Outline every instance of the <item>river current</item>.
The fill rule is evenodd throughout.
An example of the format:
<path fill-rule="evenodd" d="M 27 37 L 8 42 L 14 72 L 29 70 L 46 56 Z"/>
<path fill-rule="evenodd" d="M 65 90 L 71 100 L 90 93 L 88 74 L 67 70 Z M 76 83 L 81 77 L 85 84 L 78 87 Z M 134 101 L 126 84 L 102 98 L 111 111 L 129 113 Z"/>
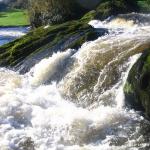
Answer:
<path fill-rule="evenodd" d="M 122 15 L 114 19 L 110 18 L 104 21 L 94 20 L 89 23 L 95 28 L 107 28 L 109 33 L 101 37 L 94 41 L 84 43 L 76 52 L 72 49 L 68 49 L 63 52 L 58 52 L 49 57 L 42 60 L 32 68 L 30 71 L 23 75 L 19 74 L 19 71 L 13 71 L 6 68 L 0 68 L 0 150 L 150 150 L 150 122 L 142 117 L 141 112 L 137 112 L 125 106 L 123 88 L 129 72 L 133 65 L 140 56 L 142 51 L 146 48 L 150 47 L 150 15 L 140 14 L 130 14 L 128 15 Z M 59 80 L 54 80 L 63 72 L 64 68 L 66 70 Z M 66 65 L 65 61 L 70 62 Z"/>
<path fill-rule="evenodd" d="M 27 27 L 9 27 L 1 28 L 0 26 L 0 45 L 2 45 L 14 40 L 15 39 L 20 37 L 24 35 L 28 32 L 29 28 Z"/>

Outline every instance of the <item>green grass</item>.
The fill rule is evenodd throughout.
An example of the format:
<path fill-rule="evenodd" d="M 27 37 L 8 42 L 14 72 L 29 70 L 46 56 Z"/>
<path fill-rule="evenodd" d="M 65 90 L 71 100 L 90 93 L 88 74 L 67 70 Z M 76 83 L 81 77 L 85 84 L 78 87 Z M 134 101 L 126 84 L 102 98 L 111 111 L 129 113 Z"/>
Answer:
<path fill-rule="evenodd" d="M 28 15 L 26 10 L 21 10 L 15 9 L 13 10 L 9 10 L 4 12 L 0 12 L 0 26 L 25 26 L 29 25 L 29 20 Z"/>

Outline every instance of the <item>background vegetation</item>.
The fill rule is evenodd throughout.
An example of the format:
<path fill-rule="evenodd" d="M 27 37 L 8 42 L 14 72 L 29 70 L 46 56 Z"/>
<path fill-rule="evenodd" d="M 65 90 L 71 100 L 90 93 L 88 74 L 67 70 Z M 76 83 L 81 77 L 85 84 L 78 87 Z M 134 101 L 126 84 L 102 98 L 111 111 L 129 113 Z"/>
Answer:
<path fill-rule="evenodd" d="M 150 0 L 139 0 L 137 1 L 139 6 L 140 6 L 140 11 L 145 12 L 150 12 Z"/>
<path fill-rule="evenodd" d="M 29 0 L 29 6 L 30 4 L 29 11 L 30 21 L 32 26 L 35 27 L 48 24 L 57 24 L 62 23 L 69 20 L 80 18 L 84 13 L 89 11 L 82 8 L 76 2 L 76 0 L 71 0 L 73 1 L 67 0 L 47 0 L 43 1 L 39 0 Z M 95 8 L 96 13 L 95 18 L 98 19 L 104 19 L 110 16 L 115 15 L 122 13 L 139 12 L 149 12 L 150 10 L 150 0 L 100 0 L 100 4 Z"/>
<path fill-rule="evenodd" d="M 85 10 L 78 5 L 75 0 L 43 0 L 45 1 L 37 0 L 29 0 L 29 11 L 30 21 L 32 25 L 32 26 L 37 27 L 42 25 L 53 24 L 57 24 L 62 23 L 69 20 L 74 19 L 76 19 L 80 17 L 85 11 Z"/>
<path fill-rule="evenodd" d="M 75 20 L 82 17 L 85 13 L 89 11 L 84 8 L 77 3 L 77 0 L 5 0 L 1 2 L 0 3 L 0 26 L 11 25 L 9 26 L 16 25 L 28 25 L 29 23 L 25 9 L 27 10 L 28 8 L 28 15 L 30 19 L 30 24 L 34 27 L 38 27 L 44 25 L 51 24 L 49 25 L 63 23 L 70 20 Z M 150 0 L 100 0 L 100 4 L 95 8 L 95 17 L 93 13 L 93 19 L 104 19 L 112 15 L 116 15 L 122 13 L 139 12 L 143 12 L 145 13 L 150 12 Z M 9 11 L 7 10 L 12 10 L 13 8 L 13 11 Z M 19 12 L 18 9 L 22 9 Z"/>
<path fill-rule="evenodd" d="M 10 9 L 14 8 L 23 9 L 27 8 L 28 4 L 28 0 L 2 0 L 0 3 L 0 11 L 4 10 L 5 9 Z"/>

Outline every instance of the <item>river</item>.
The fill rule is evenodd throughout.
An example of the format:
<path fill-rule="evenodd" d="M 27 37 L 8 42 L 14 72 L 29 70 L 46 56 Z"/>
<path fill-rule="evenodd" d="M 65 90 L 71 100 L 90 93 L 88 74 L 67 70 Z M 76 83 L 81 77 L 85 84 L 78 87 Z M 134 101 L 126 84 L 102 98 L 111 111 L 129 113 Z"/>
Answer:
<path fill-rule="evenodd" d="M 141 113 L 126 107 L 124 98 L 123 89 L 126 79 L 131 68 L 136 61 L 140 56 L 143 48 L 150 46 L 150 15 L 138 14 L 130 14 L 111 20 L 108 19 L 104 21 L 94 20 L 89 23 L 95 28 L 107 28 L 109 33 L 91 42 L 84 43 L 80 49 L 75 54 L 73 49 L 69 49 L 63 52 L 54 53 L 51 57 L 43 59 L 37 64 L 27 73 L 22 75 L 17 71 L 12 71 L 6 68 L 0 68 L 0 149 L 3 150 L 150 150 L 150 122 L 143 117 Z M 54 79 L 61 74 L 65 66 L 68 70 L 58 82 Z M 62 65 L 66 62 L 70 61 L 70 65 Z"/>
<path fill-rule="evenodd" d="M 29 28 L 27 27 L 8 27 L 4 28 L 0 27 L 0 45 L 2 45 L 14 40 L 15 39 L 20 37 L 24 35 L 28 32 Z"/>

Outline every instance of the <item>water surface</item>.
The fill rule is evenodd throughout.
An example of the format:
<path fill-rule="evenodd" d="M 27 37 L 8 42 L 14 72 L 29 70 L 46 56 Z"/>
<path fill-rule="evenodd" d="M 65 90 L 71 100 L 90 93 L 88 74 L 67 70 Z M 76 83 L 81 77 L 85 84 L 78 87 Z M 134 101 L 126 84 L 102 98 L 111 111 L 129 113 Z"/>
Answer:
<path fill-rule="evenodd" d="M 0 45 L 2 45 L 14 40 L 17 38 L 18 38 L 26 34 L 29 30 L 29 28 L 27 27 L 16 27 L 4 28 L 0 27 Z"/>

